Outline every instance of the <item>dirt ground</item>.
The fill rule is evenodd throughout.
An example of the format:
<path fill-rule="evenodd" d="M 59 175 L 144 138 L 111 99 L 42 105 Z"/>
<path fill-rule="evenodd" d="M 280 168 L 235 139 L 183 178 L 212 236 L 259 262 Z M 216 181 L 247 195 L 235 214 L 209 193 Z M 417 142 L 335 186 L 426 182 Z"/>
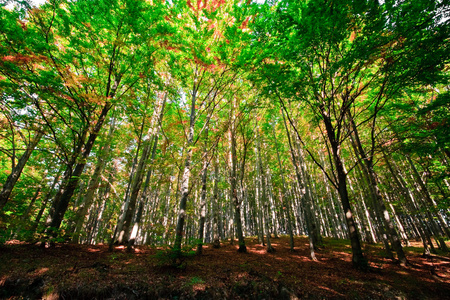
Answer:
<path fill-rule="evenodd" d="M 0 247 L 0 299 L 7 299 L 441 299 L 450 299 L 450 255 L 423 256 L 418 243 L 405 249 L 410 263 L 406 268 L 384 257 L 381 245 L 364 245 L 364 253 L 369 261 L 370 269 L 366 272 L 352 268 L 350 246 L 348 241 L 325 239 L 324 244 L 316 253 L 317 261 L 310 260 L 307 237 L 295 238 L 295 251 L 290 253 L 288 238 L 271 239 L 276 252 L 270 254 L 253 238 L 246 239 L 248 253 L 237 253 L 237 245 L 222 243 L 221 248 L 215 249 L 210 245 L 205 244 L 203 254 L 188 256 L 175 267 L 169 255 L 160 248 L 140 246 L 130 253 L 120 246 L 109 252 L 107 245 L 85 245 L 59 244 L 49 249 L 16 241 L 11 241 Z"/>

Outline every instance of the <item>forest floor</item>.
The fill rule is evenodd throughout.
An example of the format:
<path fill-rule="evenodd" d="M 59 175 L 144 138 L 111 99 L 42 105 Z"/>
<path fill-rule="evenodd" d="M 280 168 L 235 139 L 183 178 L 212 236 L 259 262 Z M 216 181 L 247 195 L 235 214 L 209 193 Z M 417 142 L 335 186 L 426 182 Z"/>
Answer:
<path fill-rule="evenodd" d="M 386 258 L 381 245 L 364 245 L 364 253 L 369 260 L 370 270 L 364 273 L 351 267 L 351 249 L 348 241 L 329 239 L 324 239 L 324 246 L 315 253 L 319 261 L 312 261 L 309 257 L 308 239 L 304 237 L 295 238 L 295 252 L 290 252 L 288 238 L 282 237 L 272 240 L 275 253 L 269 253 L 254 239 L 246 239 L 248 253 L 237 253 L 237 246 L 224 242 L 219 250 L 205 244 L 203 255 L 187 257 L 180 268 L 171 266 L 169 258 L 156 248 L 138 246 L 133 253 L 127 253 L 123 247 L 117 247 L 110 253 L 107 245 L 88 245 L 58 244 L 54 247 L 46 249 L 35 245 L 12 241 L 0 246 L 0 299 L 298 299 L 450 299 L 450 256 L 445 255 L 423 257 L 419 242 L 405 248 L 410 264 L 405 268 Z"/>

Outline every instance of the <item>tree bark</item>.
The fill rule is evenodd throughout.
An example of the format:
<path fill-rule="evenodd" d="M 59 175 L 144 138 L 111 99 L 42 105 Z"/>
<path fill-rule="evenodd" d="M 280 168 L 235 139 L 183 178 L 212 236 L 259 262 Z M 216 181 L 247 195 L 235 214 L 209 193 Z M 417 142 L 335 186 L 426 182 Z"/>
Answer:
<path fill-rule="evenodd" d="M 403 266 L 407 264 L 407 259 L 403 250 L 398 234 L 387 210 L 380 191 L 378 187 L 378 178 L 373 167 L 373 157 L 368 157 L 362 146 L 359 136 L 358 130 L 352 116 L 349 115 L 349 120 L 353 134 L 354 139 L 351 140 L 354 142 L 359 155 L 364 163 L 363 172 L 365 172 L 369 185 L 369 189 L 376 212 L 378 212 L 378 216 L 382 221 L 385 227 L 385 231 L 387 232 L 393 247 L 397 254 L 399 262 Z M 385 250 L 388 250 L 387 246 Z"/>
<path fill-rule="evenodd" d="M 336 179 L 336 185 L 341 201 L 344 212 L 352 249 L 352 261 L 354 266 L 361 269 L 367 269 L 367 261 L 363 255 L 357 226 L 354 220 L 353 213 L 350 204 L 347 187 L 347 176 L 340 155 L 340 149 L 341 145 L 339 139 L 336 135 L 335 129 L 328 114 L 322 106 L 321 109 L 322 119 L 326 129 L 326 134 L 331 147 L 332 152 L 331 154 L 335 165 Z"/>
<path fill-rule="evenodd" d="M 111 108 L 111 105 L 108 101 L 104 106 L 98 119 L 96 124 L 92 130 L 82 153 L 81 161 L 77 164 L 73 173 L 70 177 L 65 187 L 55 211 L 47 232 L 50 236 L 55 237 L 63 219 L 65 213 L 67 209 L 71 198 L 80 180 L 80 176 L 81 176 L 92 148 L 105 120 L 107 114 Z"/>
<path fill-rule="evenodd" d="M 243 234 L 242 227 L 241 213 L 240 213 L 242 201 L 239 199 L 237 189 L 237 171 L 236 173 L 237 165 L 236 140 L 236 125 L 235 104 L 235 100 L 232 101 L 231 114 L 230 113 L 231 121 L 230 138 L 231 144 L 231 165 L 230 184 L 232 200 L 234 204 L 234 219 L 236 227 L 236 232 L 238 239 L 239 247 L 237 251 L 243 253 L 247 251 Z M 245 165 L 245 160 L 241 163 Z M 245 153 L 242 155 L 246 155 Z"/>
<path fill-rule="evenodd" d="M 160 100 L 155 107 L 149 131 L 143 141 L 143 151 L 136 170 L 131 189 L 130 199 L 124 212 L 122 228 L 118 231 L 118 243 L 123 244 L 128 243 L 132 220 L 135 213 L 138 196 L 141 189 L 144 176 L 150 154 L 154 145 L 153 141 L 157 139 L 157 128 L 159 128 L 159 121 L 161 120 L 164 113 L 164 108 L 167 97 L 167 93 Z"/>
<path fill-rule="evenodd" d="M 282 111 L 283 119 L 288 139 L 291 155 L 291 159 L 294 166 L 296 176 L 298 185 L 301 192 L 300 199 L 304 214 L 308 233 L 311 259 L 315 261 L 317 260 L 315 255 L 315 251 L 316 245 L 315 247 L 316 238 L 314 237 L 315 231 L 314 233 L 312 218 L 310 210 L 309 197 L 307 191 L 305 191 L 303 182 L 304 178 L 302 178 L 302 172 L 296 157 L 293 145 L 291 139 L 290 134 L 284 114 L 284 111 Z"/>
<path fill-rule="evenodd" d="M 181 257 L 181 249 L 182 239 L 184 235 L 184 226 L 186 215 L 186 210 L 187 202 L 189 194 L 189 183 L 191 172 L 192 149 L 194 145 L 194 135 L 196 116 L 196 111 L 197 89 L 198 87 L 194 84 L 191 97 L 191 103 L 190 118 L 188 136 L 186 146 L 187 151 L 184 166 L 181 185 L 181 197 L 179 205 L 178 215 L 176 229 L 176 234 L 175 238 L 174 247 L 175 254 L 178 258 Z M 195 77 L 197 78 L 197 74 Z"/>
<path fill-rule="evenodd" d="M 201 181 L 202 183 L 201 189 L 200 204 L 200 216 L 198 232 L 198 237 L 199 241 L 196 252 L 198 255 L 202 254 L 204 239 L 204 234 L 206 213 L 206 209 L 207 179 L 207 174 L 209 163 L 207 155 L 208 147 L 207 149 L 208 133 L 208 127 L 205 127 L 205 140 L 203 152 L 203 156 L 202 177 Z"/>
<path fill-rule="evenodd" d="M 28 145 L 26 150 L 20 158 L 18 162 L 12 169 L 11 174 L 7 177 L 6 181 L 3 185 L 2 189 L 0 193 L 0 210 L 1 212 L 8 201 L 12 191 L 22 172 L 30 156 L 42 137 L 44 133 L 41 131 L 37 131 L 35 135 Z"/>
<path fill-rule="evenodd" d="M 75 228 L 72 240 L 73 243 L 79 243 L 79 239 L 86 215 L 94 200 L 94 196 L 95 192 L 98 188 L 101 180 L 101 175 L 104 169 L 106 159 L 108 159 L 112 137 L 115 129 L 115 121 L 113 118 L 106 140 L 106 144 L 100 152 L 96 166 L 94 172 L 88 185 L 86 193 L 84 196 L 83 202 L 76 212 L 75 222 L 76 222 Z"/>
<path fill-rule="evenodd" d="M 213 200 L 212 206 L 213 208 L 213 247 L 216 248 L 220 248 L 220 238 L 219 227 L 220 229 L 219 222 L 219 214 L 218 195 L 219 189 L 218 191 L 219 173 L 219 162 L 218 158 L 219 158 L 218 154 L 216 154 L 217 158 L 216 157 L 216 162 L 214 166 L 214 179 Z"/>

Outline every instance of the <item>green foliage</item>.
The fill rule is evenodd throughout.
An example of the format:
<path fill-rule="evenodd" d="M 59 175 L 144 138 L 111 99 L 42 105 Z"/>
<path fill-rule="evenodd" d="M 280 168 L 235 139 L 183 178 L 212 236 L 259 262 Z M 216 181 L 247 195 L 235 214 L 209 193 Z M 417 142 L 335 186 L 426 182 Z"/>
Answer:
<path fill-rule="evenodd" d="M 196 251 L 193 249 L 202 241 L 198 239 L 190 239 L 189 242 L 180 249 L 178 249 L 170 245 L 163 246 L 161 250 L 160 248 L 154 256 L 158 261 L 158 265 L 163 266 L 168 266 L 180 269 L 185 269 L 187 266 L 187 259 L 188 259 L 196 255 Z"/>
<path fill-rule="evenodd" d="M 201 278 L 196 276 L 192 277 L 191 277 L 187 283 L 186 284 L 186 285 L 191 287 L 197 284 L 202 284 L 206 282 Z"/>

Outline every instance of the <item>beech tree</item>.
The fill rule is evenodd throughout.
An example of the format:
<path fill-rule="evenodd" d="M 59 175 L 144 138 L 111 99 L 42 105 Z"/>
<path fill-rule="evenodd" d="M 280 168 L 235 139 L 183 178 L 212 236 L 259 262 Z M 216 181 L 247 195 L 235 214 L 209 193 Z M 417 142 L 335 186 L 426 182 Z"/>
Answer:
<path fill-rule="evenodd" d="M 204 243 L 238 242 L 236 251 L 247 252 L 246 237 L 256 236 L 268 253 L 276 250 L 276 238 L 288 233 L 291 251 L 295 251 L 294 235 L 308 235 L 311 260 L 320 259 L 322 237 L 350 239 L 354 267 L 368 269 L 361 243 L 382 242 L 390 258 L 397 258 L 403 266 L 408 262 L 402 247 L 412 239 L 421 239 L 426 251 L 448 251 L 445 241 L 450 235 L 448 201 L 450 193 L 448 141 L 448 52 L 449 21 L 443 17 L 448 9 L 443 1 L 416 1 L 412 3 L 393 1 L 334 1 L 318 0 L 257 3 L 238 1 L 188 1 L 148 2 L 136 0 L 52 0 L 37 8 L 19 12 L 0 9 L 0 164 L 2 237 L 46 241 L 60 240 L 91 244 L 109 242 L 112 250 L 116 243 L 126 244 L 130 251 L 134 245 L 149 244 L 170 246 L 172 257 L 181 258 L 186 248 L 196 247 L 201 256 Z"/>

